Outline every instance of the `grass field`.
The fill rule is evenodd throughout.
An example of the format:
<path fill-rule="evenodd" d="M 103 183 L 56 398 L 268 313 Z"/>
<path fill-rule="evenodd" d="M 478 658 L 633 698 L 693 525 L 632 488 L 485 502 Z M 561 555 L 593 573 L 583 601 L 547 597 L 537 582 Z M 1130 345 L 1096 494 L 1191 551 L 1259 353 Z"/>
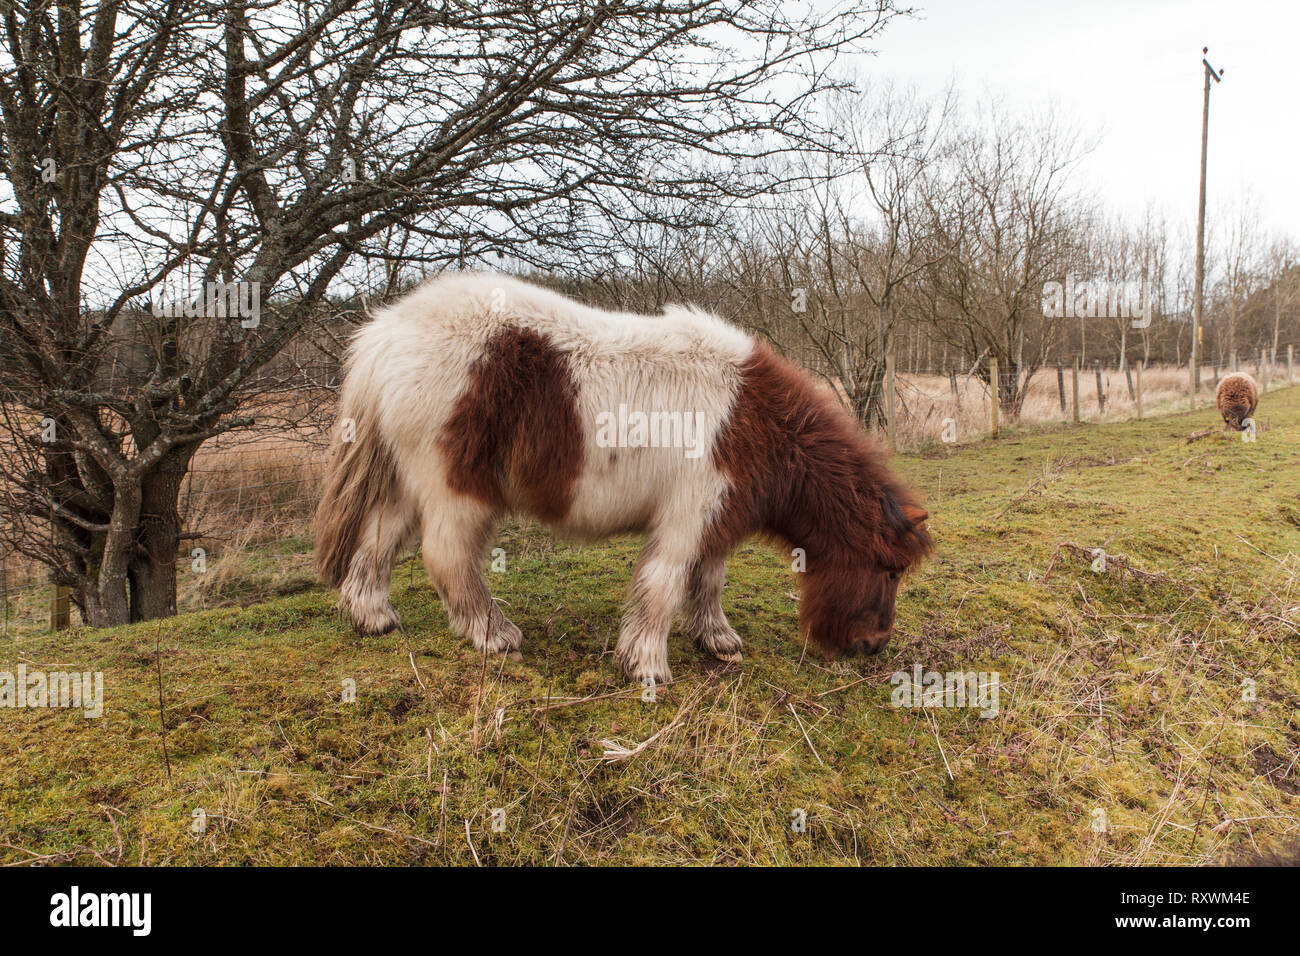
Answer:
<path fill-rule="evenodd" d="M 939 547 L 937 557 L 903 585 L 896 638 L 877 658 L 830 663 L 795 641 L 796 583 L 788 555 L 754 541 L 733 556 L 723 606 L 747 646 L 741 666 L 708 661 L 675 630 L 669 657 L 677 681 L 648 702 L 616 672 L 611 652 L 637 542 L 575 548 L 520 527 L 502 534 L 506 570 L 490 575 L 495 594 L 525 635 L 524 660 L 484 659 L 449 633 L 437 597 L 411 561 L 398 570 L 393 597 L 407 634 L 358 639 L 319 588 L 244 609 L 219 609 L 113 630 L 14 635 L 0 650 L 0 669 L 103 671 L 105 710 L 98 720 L 65 710 L 0 710 L 0 862 L 263 864 L 737 864 L 1205 864 L 1282 848 L 1300 831 L 1300 387 L 1267 395 L 1255 444 L 1220 436 L 1212 408 L 1143 422 L 1012 430 L 996 443 L 931 447 L 896 463 L 924 492 Z M 923 670 L 999 673 L 999 713 L 985 720 L 973 707 L 895 708 L 892 672 Z M 1107 552 L 1105 571 L 1093 571 L 1096 548 Z M 345 681 L 355 682 L 355 703 L 342 700 Z"/>

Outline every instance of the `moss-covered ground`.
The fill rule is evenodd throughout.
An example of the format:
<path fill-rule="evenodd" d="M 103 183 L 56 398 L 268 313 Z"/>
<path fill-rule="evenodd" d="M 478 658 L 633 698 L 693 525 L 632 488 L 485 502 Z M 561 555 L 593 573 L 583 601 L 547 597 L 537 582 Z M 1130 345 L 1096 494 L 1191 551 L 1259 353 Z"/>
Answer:
<path fill-rule="evenodd" d="M 394 599 L 405 633 L 362 639 L 335 613 L 332 596 L 317 587 L 251 607 L 211 610 L 113 630 L 11 631 L 0 649 L 0 669 L 103 671 L 105 706 L 98 720 L 67 710 L 0 709 L 0 862 L 256 864 L 1208 864 L 1281 847 L 1300 828 L 1300 387 L 1265 396 L 1256 443 L 1221 436 L 1212 408 L 1141 422 L 1006 432 L 998 442 L 931 448 L 896 464 L 925 493 L 939 554 L 903 584 L 895 640 L 876 658 L 828 662 L 795 639 L 797 604 L 790 557 L 756 541 L 732 557 L 723 605 L 746 647 L 740 666 L 708 660 L 675 630 L 669 657 L 677 681 L 648 701 L 618 673 L 610 655 L 638 543 L 630 539 L 592 547 L 556 543 L 530 527 L 503 531 L 505 570 L 489 574 L 495 595 L 526 636 L 523 661 L 483 657 L 451 635 L 437 597 L 412 558 L 395 575 Z M 893 707 L 890 675 L 918 664 L 926 671 L 998 672 L 997 716 L 969 707 Z"/>

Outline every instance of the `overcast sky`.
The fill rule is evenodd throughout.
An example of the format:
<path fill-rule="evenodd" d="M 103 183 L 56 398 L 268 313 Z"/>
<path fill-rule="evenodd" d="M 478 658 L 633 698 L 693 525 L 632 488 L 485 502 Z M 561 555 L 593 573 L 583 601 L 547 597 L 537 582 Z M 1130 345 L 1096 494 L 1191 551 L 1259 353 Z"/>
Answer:
<path fill-rule="evenodd" d="M 878 55 L 859 66 L 863 73 L 915 83 L 922 90 L 935 91 L 953 77 L 964 101 L 990 92 L 1012 106 L 1041 107 L 1056 103 L 1086 132 L 1100 132 L 1101 141 L 1079 170 L 1109 209 L 1139 218 L 1149 202 L 1166 213 L 1172 226 L 1194 223 L 1198 187 L 1203 75 L 1201 48 L 1208 45 L 1211 65 L 1227 72 L 1211 92 L 1208 188 L 1210 209 L 1250 196 L 1258 205 L 1264 230 L 1300 236 L 1300 0 L 1091 0 L 1087 2 L 920 0 L 918 18 L 894 21 L 877 39 Z"/>

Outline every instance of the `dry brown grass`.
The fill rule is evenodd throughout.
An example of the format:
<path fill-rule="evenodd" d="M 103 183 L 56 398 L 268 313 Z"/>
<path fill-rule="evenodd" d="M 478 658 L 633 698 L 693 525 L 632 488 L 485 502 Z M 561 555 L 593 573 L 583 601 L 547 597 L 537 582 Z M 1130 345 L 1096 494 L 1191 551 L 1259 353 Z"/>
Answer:
<path fill-rule="evenodd" d="M 957 395 L 952 393 L 950 380 L 943 375 L 898 375 L 900 421 L 894 432 L 897 450 L 913 450 L 942 441 L 946 418 L 955 424 L 956 444 L 979 440 L 988 436 L 990 417 L 988 386 L 975 376 L 957 376 Z M 1130 397 L 1126 375 L 1117 368 L 1101 369 L 1104 412 L 1099 404 L 1095 370 L 1083 369 L 1079 379 L 1080 420 L 1099 423 L 1136 419 L 1136 396 Z M 1064 371 L 1066 409 L 1061 408 L 1055 367 L 1040 370 L 1031 381 L 1020 416 L 1012 421 L 1002 420 L 1001 426 L 1049 424 L 1072 421 L 1072 377 L 1070 368 Z M 1189 407 L 1189 371 L 1184 367 L 1154 366 L 1143 371 L 1143 417 L 1186 411 Z M 1200 405 L 1212 404 L 1215 381 L 1212 367 L 1203 369 Z M 1287 368 L 1283 362 L 1271 370 L 1270 383 L 1273 388 L 1287 383 Z M 1137 371 L 1135 367 L 1131 371 L 1136 390 Z M 1255 374 L 1253 363 L 1248 370 Z"/>

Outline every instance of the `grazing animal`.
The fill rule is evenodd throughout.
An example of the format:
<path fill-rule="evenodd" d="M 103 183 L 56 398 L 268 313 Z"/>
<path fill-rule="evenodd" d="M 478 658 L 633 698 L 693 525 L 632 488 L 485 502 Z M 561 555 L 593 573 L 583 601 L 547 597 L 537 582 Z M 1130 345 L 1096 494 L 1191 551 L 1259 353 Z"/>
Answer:
<path fill-rule="evenodd" d="M 423 560 L 456 632 L 489 653 L 518 650 L 523 636 L 491 597 L 481 569 L 500 520 L 508 512 L 535 518 L 561 534 L 589 540 L 632 531 L 648 538 L 637 563 L 615 653 L 628 676 L 641 681 L 670 681 L 666 638 L 680 608 L 690 637 L 706 652 L 727 662 L 741 659 L 741 641 L 721 610 L 726 556 L 744 537 L 761 532 L 802 550 L 800 632 L 828 654 L 877 652 L 891 637 L 899 578 L 932 548 L 927 516 L 850 415 L 804 373 L 747 334 L 702 311 L 672 305 L 659 317 L 601 311 L 515 279 L 491 274 L 457 274 L 432 280 L 372 317 L 350 344 L 332 458 L 317 516 L 317 568 L 361 633 L 383 634 L 399 624 L 388 597 L 391 568 L 399 550 L 422 540 Z"/>
<path fill-rule="evenodd" d="M 1219 383 L 1216 392 L 1216 405 L 1225 423 L 1225 428 L 1240 432 L 1246 429 L 1245 421 L 1254 415 L 1258 400 L 1258 389 L 1255 380 L 1248 374 L 1241 372 L 1233 372 L 1224 377 Z"/>

